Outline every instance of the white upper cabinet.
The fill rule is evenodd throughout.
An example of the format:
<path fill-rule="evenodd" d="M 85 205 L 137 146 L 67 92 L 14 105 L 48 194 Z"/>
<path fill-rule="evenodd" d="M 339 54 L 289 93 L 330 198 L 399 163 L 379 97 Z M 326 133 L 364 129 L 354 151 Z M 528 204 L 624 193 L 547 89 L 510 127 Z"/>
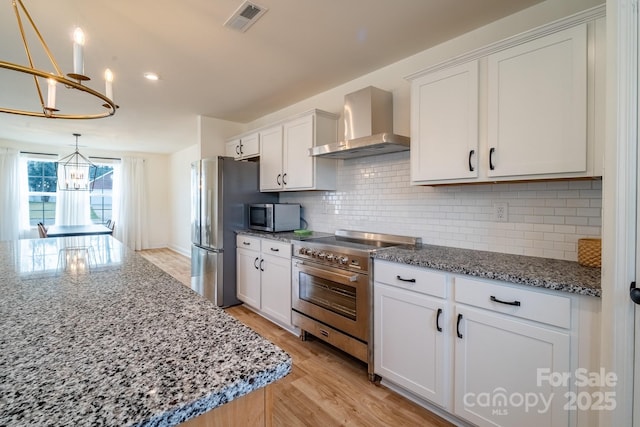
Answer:
<path fill-rule="evenodd" d="M 428 185 L 529 180 L 601 177 L 604 138 L 605 48 L 605 18 L 596 15 L 590 20 L 556 23 L 525 33 L 456 58 L 450 64 L 438 65 L 408 77 L 411 81 L 411 182 L 415 185 Z"/>
<path fill-rule="evenodd" d="M 308 150 L 313 147 L 314 139 L 313 131 L 314 123 L 314 117 L 310 115 L 285 123 L 283 127 L 283 141 L 284 145 L 283 156 L 283 186 L 288 190 L 308 189 L 313 187 L 313 171 L 314 165 L 313 158 L 308 155 Z"/>
<path fill-rule="evenodd" d="M 568 173 L 587 173 L 587 24 L 582 24 L 488 56 L 488 113 L 489 177 Z"/>
<path fill-rule="evenodd" d="M 417 182 L 421 181 L 466 178 L 474 178 L 478 176 L 478 60 L 425 75 L 412 82 L 411 97 L 411 135 L 411 180 Z"/>
<path fill-rule="evenodd" d="M 234 138 L 226 142 L 225 147 L 225 156 L 233 157 L 237 160 L 247 159 L 260 156 L 260 146 L 259 133 L 255 132 L 241 137 Z"/>
<path fill-rule="evenodd" d="M 281 191 L 283 186 L 282 181 L 283 159 L 283 134 L 282 125 L 277 125 L 260 132 L 261 140 L 260 181 L 260 191 Z"/>
<path fill-rule="evenodd" d="M 337 122 L 338 116 L 318 110 L 313 110 L 262 131 L 261 132 L 261 144 L 260 191 L 334 190 L 336 186 L 336 160 L 319 158 L 309 156 L 308 150 L 314 146 L 337 142 Z"/>

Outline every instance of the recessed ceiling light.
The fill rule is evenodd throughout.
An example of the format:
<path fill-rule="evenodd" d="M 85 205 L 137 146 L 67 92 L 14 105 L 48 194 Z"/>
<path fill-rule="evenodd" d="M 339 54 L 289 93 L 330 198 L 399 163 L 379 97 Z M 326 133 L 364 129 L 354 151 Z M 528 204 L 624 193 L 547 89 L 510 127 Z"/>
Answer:
<path fill-rule="evenodd" d="M 159 80 L 159 76 L 157 73 L 149 72 L 145 72 L 144 75 L 145 78 L 152 81 L 156 81 Z"/>

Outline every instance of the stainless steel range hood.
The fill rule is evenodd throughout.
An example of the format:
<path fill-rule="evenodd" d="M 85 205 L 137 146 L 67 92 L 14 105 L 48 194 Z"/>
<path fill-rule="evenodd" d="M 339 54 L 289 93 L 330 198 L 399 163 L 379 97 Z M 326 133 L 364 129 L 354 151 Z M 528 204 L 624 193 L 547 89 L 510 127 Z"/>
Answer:
<path fill-rule="evenodd" d="M 393 102 L 391 93 L 374 87 L 370 86 L 345 96 L 344 113 L 344 140 L 337 143 L 310 148 L 308 155 L 322 157 L 345 159 L 409 150 L 410 142 L 409 137 L 393 134 Z"/>

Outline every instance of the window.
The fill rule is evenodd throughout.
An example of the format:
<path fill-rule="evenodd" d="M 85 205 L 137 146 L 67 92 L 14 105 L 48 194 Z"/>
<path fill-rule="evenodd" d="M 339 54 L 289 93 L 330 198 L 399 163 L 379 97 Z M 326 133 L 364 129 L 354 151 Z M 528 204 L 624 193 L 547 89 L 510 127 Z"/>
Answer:
<path fill-rule="evenodd" d="M 57 179 L 56 172 L 56 163 L 52 161 L 43 161 L 29 160 L 27 163 L 28 185 L 29 222 L 31 226 L 36 226 L 39 221 L 46 225 L 55 224 L 56 200 Z"/>
<path fill-rule="evenodd" d="M 113 190 L 113 167 L 106 165 L 97 165 L 93 189 L 90 195 L 91 213 L 91 219 L 93 223 L 99 223 L 104 224 L 108 220 L 112 218 Z"/>
<path fill-rule="evenodd" d="M 27 158 L 28 201 L 30 226 L 35 227 L 40 221 L 46 226 L 56 224 L 56 201 L 62 199 L 57 199 L 57 174 L 56 161 L 37 159 Z M 114 170 L 112 165 L 98 164 L 93 185 L 93 191 L 89 193 L 90 212 L 91 222 L 102 224 L 113 218 L 113 180 Z"/>

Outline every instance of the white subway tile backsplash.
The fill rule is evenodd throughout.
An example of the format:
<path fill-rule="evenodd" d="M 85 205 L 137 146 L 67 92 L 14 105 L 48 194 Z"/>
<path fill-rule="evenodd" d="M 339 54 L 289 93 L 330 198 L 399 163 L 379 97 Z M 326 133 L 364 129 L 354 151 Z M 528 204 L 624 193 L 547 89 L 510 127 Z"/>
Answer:
<path fill-rule="evenodd" d="M 341 161 L 337 164 L 337 191 L 296 192 L 280 193 L 281 202 L 301 203 L 303 215 L 312 230 L 332 233 L 338 228 L 417 236 L 422 237 L 423 243 L 570 260 L 577 260 L 577 240 L 582 237 L 598 237 L 601 231 L 602 186 L 600 180 L 591 180 L 442 186 L 438 187 L 410 186 L 409 153 L 405 152 Z M 508 203 L 508 222 L 494 222 L 493 217 L 493 206 L 497 202 Z"/>

